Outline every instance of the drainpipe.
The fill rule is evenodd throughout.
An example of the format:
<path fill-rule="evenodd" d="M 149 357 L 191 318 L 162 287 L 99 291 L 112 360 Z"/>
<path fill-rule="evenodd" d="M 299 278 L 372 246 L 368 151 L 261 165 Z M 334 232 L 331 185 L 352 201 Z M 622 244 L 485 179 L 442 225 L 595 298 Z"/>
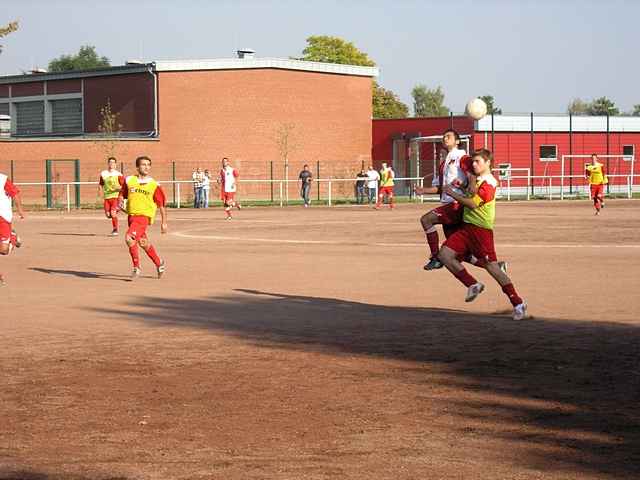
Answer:
<path fill-rule="evenodd" d="M 147 136 L 152 137 L 158 137 L 158 76 L 154 71 L 155 63 L 149 63 L 148 66 L 148 73 L 153 77 L 154 85 L 154 130 Z"/>

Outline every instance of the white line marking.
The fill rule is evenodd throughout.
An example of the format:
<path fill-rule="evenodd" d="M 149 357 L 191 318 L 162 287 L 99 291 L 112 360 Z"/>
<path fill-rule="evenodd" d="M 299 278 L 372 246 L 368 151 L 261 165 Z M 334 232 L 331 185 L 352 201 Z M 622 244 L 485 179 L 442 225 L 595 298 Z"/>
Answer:
<path fill-rule="evenodd" d="M 172 235 L 184 238 L 203 239 L 222 241 L 234 241 L 264 243 L 301 244 L 338 245 L 363 246 L 396 247 L 411 247 L 426 248 L 426 243 L 400 243 L 372 242 L 370 243 L 359 241 L 303 240 L 251 237 L 208 235 L 191 234 L 186 232 L 171 232 Z M 495 246 L 498 248 L 640 248 L 640 244 L 542 244 L 499 244 Z"/>

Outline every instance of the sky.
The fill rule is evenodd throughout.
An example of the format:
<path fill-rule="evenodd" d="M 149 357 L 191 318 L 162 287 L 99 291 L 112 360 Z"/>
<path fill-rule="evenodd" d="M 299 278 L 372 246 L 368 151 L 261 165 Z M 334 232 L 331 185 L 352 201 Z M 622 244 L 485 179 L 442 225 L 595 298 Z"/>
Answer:
<path fill-rule="evenodd" d="M 300 1 L 110 0 L 0 0 L 0 25 L 18 19 L 21 29 L 0 41 L 4 46 L 0 59 L 0 75 L 14 74 L 35 67 L 46 68 L 50 60 L 62 54 L 76 53 L 81 45 L 94 45 L 100 55 L 107 56 L 113 65 L 123 64 L 127 59 L 159 60 L 233 57 L 238 48 L 254 48 L 257 56 L 268 57 L 300 56 L 309 35 L 332 35 L 351 41 L 374 60 L 380 69 L 379 82 L 411 105 L 411 88 L 420 83 L 432 88 L 441 86 L 445 94 L 445 105 L 459 113 L 471 97 L 492 94 L 504 112 L 564 113 L 569 102 L 576 97 L 586 99 L 607 96 L 624 112 L 640 102 L 638 51 L 640 47 L 640 0 L 540 0 L 536 1 L 480 0 L 419 1 L 311 0 Z"/>

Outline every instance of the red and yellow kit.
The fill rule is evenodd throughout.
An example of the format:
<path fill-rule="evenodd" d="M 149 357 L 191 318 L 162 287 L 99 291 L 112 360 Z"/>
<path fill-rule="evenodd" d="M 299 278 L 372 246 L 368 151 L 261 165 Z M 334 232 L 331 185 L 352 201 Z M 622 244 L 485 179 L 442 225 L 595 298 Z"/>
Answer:
<path fill-rule="evenodd" d="M 155 219 L 157 208 L 165 206 L 166 198 L 163 190 L 159 184 L 151 177 L 139 178 L 137 175 L 126 177 L 123 183 L 120 197 L 128 199 L 127 209 L 129 229 L 126 233 L 137 240 L 146 236 L 146 230 L 147 226 L 153 223 Z"/>
<path fill-rule="evenodd" d="M 590 187 L 591 193 L 591 197 L 594 199 L 601 199 L 604 194 L 604 185 L 608 184 L 608 179 L 605 172 L 602 164 L 598 163 L 594 165 L 585 165 L 585 173 L 588 179 Z"/>
<path fill-rule="evenodd" d="M 12 218 L 13 216 L 11 199 L 20 193 L 20 190 L 10 181 L 6 175 L 0 174 L 0 243 L 10 243 L 12 235 Z"/>
<path fill-rule="evenodd" d="M 105 170 L 101 172 L 99 179 L 99 184 L 103 190 L 104 203 L 103 203 L 105 214 L 110 215 L 117 212 L 119 194 L 121 185 L 124 183 L 124 177 L 119 171 L 115 170 L 111 171 Z"/>

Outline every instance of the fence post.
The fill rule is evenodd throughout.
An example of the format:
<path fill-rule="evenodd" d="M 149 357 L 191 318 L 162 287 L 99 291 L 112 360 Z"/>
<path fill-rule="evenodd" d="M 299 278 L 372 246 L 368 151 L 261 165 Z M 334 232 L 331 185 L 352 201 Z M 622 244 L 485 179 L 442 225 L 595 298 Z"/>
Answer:
<path fill-rule="evenodd" d="M 177 193 L 177 197 L 176 208 L 180 209 L 181 203 L 180 184 L 179 182 L 174 184 L 176 188 Z"/>
<path fill-rule="evenodd" d="M 172 187 L 173 193 L 173 204 L 176 205 L 176 166 L 175 161 L 172 161 L 172 171 L 173 189 Z"/>
<path fill-rule="evenodd" d="M 532 188 L 531 185 L 531 173 L 530 169 L 527 169 L 527 200 L 530 200 L 530 196 L 531 194 L 530 189 Z"/>
<path fill-rule="evenodd" d="M 552 200 L 553 196 L 552 187 L 552 183 L 553 177 L 549 177 L 549 200 Z"/>
<path fill-rule="evenodd" d="M 317 185 L 317 201 L 320 202 L 320 189 L 321 185 L 320 180 L 320 162 L 318 159 L 317 163 L 317 167 L 316 178 L 318 180 Z"/>
<path fill-rule="evenodd" d="M 511 199 L 511 182 L 510 173 L 509 176 L 507 179 L 507 200 L 510 201 Z"/>
<path fill-rule="evenodd" d="M 283 186 L 282 181 L 279 181 L 279 204 L 282 209 L 283 206 Z"/>
<path fill-rule="evenodd" d="M 270 161 L 270 189 L 271 203 L 273 203 L 274 199 L 273 177 L 273 161 Z"/>
<path fill-rule="evenodd" d="M 66 192 L 67 208 L 67 212 L 70 212 L 71 208 L 70 207 L 71 200 L 70 199 L 70 185 L 68 182 L 66 185 Z"/>
<path fill-rule="evenodd" d="M 328 206 L 332 206 L 332 182 L 330 179 L 328 182 Z"/>

